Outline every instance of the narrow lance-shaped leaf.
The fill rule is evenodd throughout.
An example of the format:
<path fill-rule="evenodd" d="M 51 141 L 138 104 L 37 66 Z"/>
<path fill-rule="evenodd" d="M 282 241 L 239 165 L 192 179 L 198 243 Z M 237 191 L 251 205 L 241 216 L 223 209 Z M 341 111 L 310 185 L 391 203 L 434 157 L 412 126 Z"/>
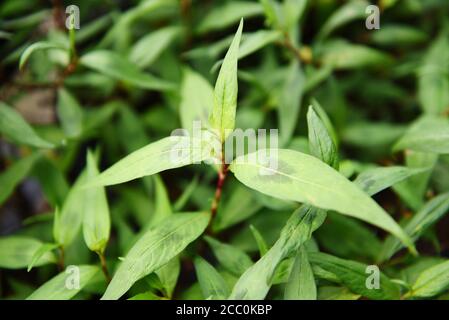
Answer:
<path fill-rule="evenodd" d="M 406 298 L 412 297 L 427 298 L 435 296 L 445 290 L 449 287 L 449 261 L 445 261 L 445 262 L 438 264 L 423 271 L 418 277 L 412 287 L 410 292 L 405 295 Z"/>
<path fill-rule="evenodd" d="M 384 229 L 395 235 L 415 253 L 414 246 L 410 239 L 398 225 L 378 204 L 355 185 L 329 166 L 314 157 L 295 151 L 284 149 L 272 149 L 268 150 L 260 150 L 252 154 L 236 158 L 230 167 L 236 178 L 249 187 L 276 198 L 306 203 L 323 209 L 332 210 L 360 219 Z"/>
<path fill-rule="evenodd" d="M 97 71 L 115 79 L 127 82 L 139 88 L 145 89 L 164 90 L 169 90 L 173 89 L 173 84 L 161 79 L 155 77 L 148 73 L 144 73 L 138 69 L 135 65 L 120 56 L 114 52 L 105 50 L 99 50 L 88 53 L 80 58 L 80 63 L 87 67 Z"/>
<path fill-rule="evenodd" d="M 240 40 L 243 27 L 243 20 L 241 20 L 239 27 L 228 51 L 225 57 L 217 79 L 214 91 L 214 102 L 212 112 L 210 116 L 210 123 L 213 129 L 217 130 L 217 132 L 222 142 L 227 138 L 227 134 L 234 129 L 237 100 L 238 85 L 237 80 L 237 64 Z"/>
<path fill-rule="evenodd" d="M 209 299 L 225 299 L 229 294 L 229 289 L 227 284 L 223 278 L 216 270 L 214 267 L 201 257 L 196 257 L 194 261 L 195 269 L 196 273 L 201 289 L 204 298 Z"/>
<path fill-rule="evenodd" d="M 119 161 L 98 176 L 95 180 L 90 182 L 87 187 L 118 184 L 142 177 L 150 175 L 169 169 L 177 168 L 201 161 L 209 157 L 210 153 L 205 141 L 201 141 L 195 138 L 179 136 L 171 136 L 157 141 L 135 151 Z"/>
<path fill-rule="evenodd" d="M 21 236 L 0 237 L 0 268 L 15 269 L 27 268 L 31 263 L 36 251 L 40 249 L 43 243 L 37 239 Z M 34 266 L 41 266 L 47 264 L 56 262 L 56 256 L 50 252 L 47 252 L 42 255 L 34 262 Z"/>
<path fill-rule="evenodd" d="M 165 220 L 156 227 L 149 230 L 138 240 L 130 250 L 117 270 L 102 299 L 107 300 L 112 300 L 120 298 L 123 294 L 127 292 L 135 282 L 154 271 L 165 264 L 182 251 L 191 242 L 201 235 L 207 226 L 210 218 L 210 214 L 201 212 L 199 213 L 182 213 L 173 215 Z"/>
<path fill-rule="evenodd" d="M 286 283 L 284 298 L 288 300 L 317 300 L 317 290 L 313 273 L 312 269 L 310 265 L 305 247 L 302 245 L 299 249 L 296 255 L 294 263 L 287 284 Z"/>
<path fill-rule="evenodd" d="M 109 239 L 110 229 L 110 217 L 108 204 L 106 194 L 104 187 L 93 187 L 95 188 L 84 189 L 84 199 L 83 222 L 83 231 L 84 239 L 89 249 L 100 254 L 104 252 Z M 90 150 L 87 152 L 87 165 L 86 180 L 88 181 L 95 180 L 99 174 L 94 156 Z"/>
<path fill-rule="evenodd" d="M 46 141 L 37 135 L 33 128 L 22 118 L 22 116 L 11 107 L 0 101 L 0 132 L 13 141 L 18 143 L 27 145 L 39 148 L 52 148 L 55 146 L 51 143 Z"/>
<path fill-rule="evenodd" d="M 40 41 L 29 46 L 25 49 L 20 58 L 19 67 L 22 70 L 32 53 L 38 50 L 42 50 L 57 49 L 66 50 L 67 52 L 67 48 L 62 45 L 58 43 L 46 41 Z"/>
<path fill-rule="evenodd" d="M 268 249 L 268 247 L 263 237 L 259 231 L 258 232 L 257 228 L 252 225 L 250 225 L 250 229 L 257 243 L 257 244 L 259 251 L 261 257 L 267 253 Z"/>
<path fill-rule="evenodd" d="M 444 118 L 440 118 L 433 116 L 424 116 L 416 121 L 395 145 L 393 150 L 411 149 L 417 151 L 445 154 L 449 154 L 449 120 Z"/>
<path fill-rule="evenodd" d="M 79 266 L 68 266 L 65 271 L 59 274 L 45 283 L 30 295 L 26 300 L 69 300 L 73 297 L 89 283 L 100 270 L 97 266 L 83 265 Z"/>
<path fill-rule="evenodd" d="M 236 283 L 229 298 L 235 300 L 245 299 L 243 300 L 264 299 L 271 286 L 276 269 L 282 260 L 286 258 L 294 252 L 298 250 L 299 246 L 309 239 L 310 239 L 312 232 L 316 230 L 323 222 L 326 216 L 325 211 L 305 205 L 294 212 L 282 230 L 280 237 L 267 253 L 243 274 Z"/>
<path fill-rule="evenodd" d="M 314 110 L 315 109 L 310 105 L 307 115 L 308 127 L 309 147 L 311 154 L 324 162 L 332 167 L 338 168 L 338 157 L 337 148 L 334 143 L 326 127 L 323 122 Z"/>
<path fill-rule="evenodd" d="M 44 243 L 37 249 L 33 255 L 31 260 L 28 266 L 27 271 L 28 272 L 35 266 L 37 262 L 41 260 L 41 258 L 45 255 L 58 247 L 58 244 L 50 243 Z"/>

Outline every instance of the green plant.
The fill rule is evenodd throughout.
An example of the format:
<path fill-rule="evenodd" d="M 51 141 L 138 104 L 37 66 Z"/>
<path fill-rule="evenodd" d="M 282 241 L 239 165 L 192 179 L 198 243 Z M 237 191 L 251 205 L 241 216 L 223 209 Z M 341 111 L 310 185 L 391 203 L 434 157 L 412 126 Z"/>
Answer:
<path fill-rule="evenodd" d="M 425 28 L 437 36 L 435 40 L 411 25 L 391 23 L 400 18 L 395 1 L 381 1 L 389 22 L 379 30 L 371 31 L 364 29 L 366 1 L 354 0 L 340 6 L 302 0 L 226 1 L 211 5 L 206 17 L 190 1 L 144 0 L 124 12 L 111 12 L 76 30 L 74 16 L 69 16 L 70 31 L 49 29 L 43 40 L 13 50 L 3 63 L 18 65 L 26 81 L 11 79 L 9 86 L 32 90 L 29 96 L 50 92 L 57 100 L 54 110 L 58 120 L 43 126 L 31 126 L 17 108 L 17 98 L 5 89 L 0 107 L 0 132 L 7 146 L 15 147 L 19 156 L 5 158 L 5 169 L 0 176 L 0 203 L 9 203 L 21 182 L 37 181 L 49 213 L 29 216 L 17 234 L 0 237 L 0 269 L 26 269 L 47 280 L 38 289 L 12 277 L 0 286 L 20 298 L 43 299 L 99 298 L 104 299 L 292 299 L 397 299 L 444 297 L 448 282 L 448 261 L 442 257 L 446 242 L 434 228 L 449 210 L 449 161 L 448 76 L 447 5 L 442 0 L 416 8 L 416 1 L 404 1 L 409 16 L 420 17 L 422 12 L 440 10 L 441 16 Z M 36 14 L 0 23 L 0 29 L 15 30 L 32 25 Z M 279 128 L 279 141 L 271 139 L 278 131 L 270 131 L 269 145 L 259 139 L 253 147 L 250 133 L 263 128 Z M 346 26 L 356 24 L 368 39 L 356 44 L 357 35 L 343 33 L 345 38 L 331 38 Z M 240 21 L 236 35 L 212 41 L 203 36 L 214 31 L 231 29 Z M 312 14 L 327 17 L 317 32 L 307 30 L 304 20 Z M 26 9 L 7 0 L 0 15 Z M 418 88 L 417 98 L 407 95 L 415 90 L 407 81 L 415 70 Z M 435 250 L 423 249 L 425 256 L 417 255 L 416 244 L 433 243 Z M 146 24 L 159 25 L 164 26 L 146 35 Z M 93 5 L 80 0 L 81 15 Z M 396 116 L 391 108 L 397 104 L 406 111 Z M 253 23 L 245 33 L 242 16 Z M 78 285 L 67 288 L 67 278 L 71 276 Z M 255 63 L 245 58 L 252 55 L 261 60 Z M 199 24 L 193 22 L 191 14 L 201 17 Z M 429 50 L 417 49 L 423 43 L 429 44 Z M 214 89 L 206 77 L 214 79 L 217 72 Z M 54 23 L 63 24 L 57 14 Z M 246 67 L 237 67 L 240 59 Z M 218 57 L 227 49 L 222 61 Z M 354 107 L 367 103 L 364 109 Z"/>

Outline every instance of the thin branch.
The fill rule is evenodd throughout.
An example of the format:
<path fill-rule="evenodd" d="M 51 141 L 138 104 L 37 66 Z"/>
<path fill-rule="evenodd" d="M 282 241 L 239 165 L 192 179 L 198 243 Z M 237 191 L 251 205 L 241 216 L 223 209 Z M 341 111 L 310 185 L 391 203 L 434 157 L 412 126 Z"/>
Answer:
<path fill-rule="evenodd" d="M 106 279 L 106 280 L 108 284 L 111 280 L 111 277 L 108 270 L 104 253 L 101 253 L 97 252 L 98 255 L 100 260 L 101 264 L 102 271 Z"/>

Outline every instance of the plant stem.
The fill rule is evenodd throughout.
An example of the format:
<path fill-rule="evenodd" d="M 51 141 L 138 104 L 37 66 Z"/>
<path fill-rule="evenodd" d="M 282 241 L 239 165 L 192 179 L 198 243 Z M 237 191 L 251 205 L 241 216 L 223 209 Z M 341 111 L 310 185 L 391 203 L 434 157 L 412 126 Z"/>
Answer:
<path fill-rule="evenodd" d="M 107 283 L 110 283 L 111 279 L 107 266 L 105 257 L 103 253 L 99 252 L 96 253 L 98 254 L 101 264 L 102 271 L 106 279 Z"/>
<path fill-rule="evenodd" d="M 224 155 L 222 158 L 222 162 L 220 170 L 218 174 L 218 178 L 215 193 L 214 198 L 211 205 L 211 218 L 207 231 L 207 233 L 211 234 L 212 233 L 212 229 L 211 228 L 212 222 L 216 215 L 219 203 L 221 198 L 223 186 L 227 175 L 228 170 L 228 166 L 225 162 L 224 159 Z"/>

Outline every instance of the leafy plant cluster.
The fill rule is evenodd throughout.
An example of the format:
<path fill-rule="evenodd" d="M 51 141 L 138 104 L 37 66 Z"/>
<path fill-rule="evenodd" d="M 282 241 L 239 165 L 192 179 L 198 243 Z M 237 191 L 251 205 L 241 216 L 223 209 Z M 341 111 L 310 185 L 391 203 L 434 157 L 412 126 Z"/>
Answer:
<path fill-rule="evenodd" d="M 238 1 L 144 0 L 122 4 L 100 1 L 75 1 L 80 10 L 80 29 L 74 28 L 76 16 L 65 14 L 65 2 L 55 0 L 52 5 L 24 0 L 6 0 L 0 6 L 1 68 L 0 137 L 1 156 L 0 193 L 0 296 L 7 299 L 129 299 L 148 300 L 171 299 L 445 299 L 449 297 L 449 239 L 446 230 L 449 201 L 449 5 L 446 0 L 377 0 L 381 16 L 381 29 L 369 30 L 365 25 L 369 1 L 282 0 Z M 266 147 L 275 155 L 277 167 L 249 160 L 250 156 L 268 151 L 260 147 L 225 162 L 225 143 L 233 138 L 230 129 L 279 129 L 279 145 Z M 370 286 L 370 270 L 379 270 L 379 287 Z M 201 137 L 191 137 L 194 121 L 201 121 Z M 170 134 L 181 127 L 188 136 Z M 182 155 L 172 159 L 173 150 Z M 67 285 L 70 277 L 77 285 Z"/>

